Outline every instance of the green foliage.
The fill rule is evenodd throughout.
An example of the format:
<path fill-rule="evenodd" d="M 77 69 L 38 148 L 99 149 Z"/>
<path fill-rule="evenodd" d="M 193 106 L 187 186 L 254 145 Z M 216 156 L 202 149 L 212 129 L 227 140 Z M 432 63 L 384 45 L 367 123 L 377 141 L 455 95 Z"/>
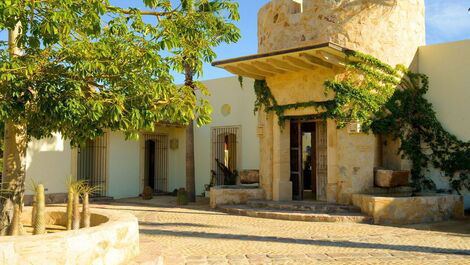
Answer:
<path fill-rule="evenodd" d="M 303 118 L 312 119 L 335 119 L 340 128 L 353 121 L 362 123 L 365 130 L 368 130 L 375 115 L 382 110 L 382 106 L 389 100 L 403 75 L 404 67 L 399 66 L 395 69 L 387 65 L 372 57 L 353 51 L 348 51 L 347 54 L 348 61 L 345 74 L 336 80 L 328 80 L 324 83 L 325 89 L 325 95 L 333 98 L 322 102 L 312 101 L 283 105 L 278 105 L 275 99 L 265 81 L 259 80 L 255 81 L 255 92 L 257 96 L 257 100 L 255 103 L 255 111 L 257 111 L 263 106 L 266 111 L 274 111 L 278 116 L 281 124 L 288 118 L 284 114 L 286 110 L 310 107 L 314 107 L 320 114 L 306 116 Z"/>
<path fill-rule="evenodd" d="M 470 143 L 461 141 L 445 130 L 437 119 L 431 103 L 426 100 L 424 96 L 428 89 L 428 79 L 425 75 L 411 72 L 400 64 L 394 68 L 371 56 L 348 50 L 347 57 L 346 72 L 334 80 L 329 80 L 324 83 L 325 89 L 325 95 L 333 99 L 320 102 L 314 101 L 283 105 L 278 105 L 267 84 L 264 80 L 256 80 L 254 88 L 257 99 L 255 103 L 255 112 L 263 109 L 268 112 L 274 111 L 279 118 L 280 125 L 290 117 L 284 116 L 285 110 L 312 107 L 317 110 L 318 114 L 299 117 L 307 119 L 335 119 L 339 128 L 343 127 L 350 122 L 360 122 L 365 133 L 371 130 L 377 134 L 390 135 L 401 141 L 400 151 L 403 157 L 411 160 L 413 164 L 412 175 L 415 190 L 430 189 L 435 189 L 435 184 L 425 175 L 427 168 L 432 167 L 439 169 L 449 178 L 450 186 L 458 192 L 470 188 Z"/>
<path fill-rule="evenodd" d="M 427 75 L 408 72 L 401 82 L 401 87 L 385 105 L 385 111 L 373 121 L 372 128 L 375 133 L 391 135 L 401 141 L 400 150 L 404 156 L 413 162 L 412 175 L 416 189 L 435 189 L 435 185 L 430 179 L 426 178 L 426 168 L 431 167 L 442 170 L 449 181 L 450 187 L 459 192 L 466 189 L 470 191 L 470 142 L 463 142 L 453 135 L 446 131 L 438 120 L 431 104 L 424 96 L 428 90 L 429 85 Z"/>
<path fill-rule="evenodd" d="M 175 85 L 170 70 L 183 71 L 183 63 L 189 64 L 194 70 L 196 75 L 202 75 L 202 64 L 216 58 L 212 48 L 223 42 L 238 41 L 240 31 L 229 21 L 239 19 L 236 3 L 226 0 L 179 1 L 173 5 L 170 1 L 143 0 L 149 10 L 141 10 L 131 7 L 126 9 L 113 6 L 106 0 L 59 0 L 39 1 L 13 0 L 0 2 L 0 30 L 12 30 L 19 22 L 22 28 L 16 44 L 23 50 L 22 56 L 9 57 L 7 43 L 0 43 L 0 120 L 8 120 L 26 125 L 29 137 L 42 138 L 50 136 L 54 132 L 60 132 L 64 138 L 71 140 L 72 144 L 79 144 L 102 134 L 104 129 L 123 131 L 130 138 L 135 138 L 141 129 L 153 130 L 156 123 L 163 122 L 186 124 L 195 119 L 199 126 L 210 122 L 211 109 L 206 98 L 207 89 L 200 85 L 196 85 L 202 92 L 202 98 L 196 98 L 193 87 Z M 142 16 L 152 16 L 156 18 L 153 24 L 145 22 Z"/>

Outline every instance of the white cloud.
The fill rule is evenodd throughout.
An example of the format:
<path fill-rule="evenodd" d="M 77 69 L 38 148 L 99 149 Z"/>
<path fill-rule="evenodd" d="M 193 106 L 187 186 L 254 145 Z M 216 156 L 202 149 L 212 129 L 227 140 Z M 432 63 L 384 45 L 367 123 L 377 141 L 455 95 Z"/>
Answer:
<path fill-rule="evenodd" d="M 426 0 L 426 21 L 428 38 L 428 42 L 432 43 L 441 42 L 461 40 L 470 38 L 470 14 L 468 10 L 470 7 L 470 0 Z"/>

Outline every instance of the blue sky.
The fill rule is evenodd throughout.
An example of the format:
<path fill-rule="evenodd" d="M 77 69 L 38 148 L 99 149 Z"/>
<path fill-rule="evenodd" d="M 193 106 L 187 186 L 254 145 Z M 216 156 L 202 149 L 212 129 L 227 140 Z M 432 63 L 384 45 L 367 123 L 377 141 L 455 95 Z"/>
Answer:
<path fill-rule="evenodd" d="M 470 14 L 468 10 L 470 7 L 470 0 L 425 0 L 426 6 L 426 24 L 427 44 L 434 44 L 461 40 L 470 39 Z M 230 45 L 223 45 L 215 49 L 218 55 L 218 59 L 222 59 L 236 57 L 256 53 L 257 51 L 257 12 L 263 5 L 269 2 L 269 0 L 238 0 L 240 6 L 241 20 L 236 23 L 241 30 L 242 38 L 238 43 Z M 221 69 L 215 68 L 206 63 L 204 70 L 204 76 L 199 79 L 205 80 L 229 76 L 229 73 Z M 182 76 L 176 74 L 175 78 L 178 83 L 182 82 Z M 0 39 L 5 41 L 6 37 L 5 32 L 0 32 Z M 118 3 L 121 1 L 113 0 L 110 2 Z M 125 6 L 121 3 L 120 6 Z M 141 2 L 136 0 L 134 2 Z"/>

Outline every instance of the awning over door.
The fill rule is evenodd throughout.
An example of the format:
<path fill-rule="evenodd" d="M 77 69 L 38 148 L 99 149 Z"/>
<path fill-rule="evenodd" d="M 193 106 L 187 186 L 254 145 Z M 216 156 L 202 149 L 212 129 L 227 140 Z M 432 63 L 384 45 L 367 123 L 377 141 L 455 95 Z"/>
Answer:
<path fill-rule="evenodd" d="M 296 72 L 306 70 L 311 70 L 319 68 L 324 68 L 331 69 L 335 67 L 344 67 L 345 57 L 345 53 L 348 49 L 330 42 L 295 48 L 274 51 L 267 53 L 257 54 L 212 62 L 212 65 L 226 70 L 236 75 L 262 80 L 268 77 L 289 72 Z"/>

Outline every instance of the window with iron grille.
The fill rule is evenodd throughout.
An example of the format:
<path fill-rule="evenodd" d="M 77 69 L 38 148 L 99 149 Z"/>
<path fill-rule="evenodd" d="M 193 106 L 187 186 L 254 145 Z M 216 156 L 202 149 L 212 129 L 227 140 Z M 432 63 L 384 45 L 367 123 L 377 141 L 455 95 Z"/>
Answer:
<path fill-rule="evenodd" d="M 239 145 L 240 133 L 240 126 L 231 126 L 229 127 L 213 127 L 211 130 L 211 140 L 212 144 L 211 165 L 212 170 L 214 179 L 210 182 L 215 185 L 224 185 L 224 175 L 223 171 L 219 168 L 216 161 L 220 162 L 232 171 L 239 169 L 239 157 L 240 149 Z"/>
<path fill-rule="evenodd" d="M 87 141 L 87 143 L 83 146 L 78 149 L 77 166 L 77 179 L 87 181 L 89 185 L 94 186 L 99 186 L 101 187 L 98 192 L 95 193 L 91 196 L 98 197 L 106 196 L 107 192 L 107 152 L 108 134 L 106 133 L 102 136 L 100 136 L 93 140 Z"/>

